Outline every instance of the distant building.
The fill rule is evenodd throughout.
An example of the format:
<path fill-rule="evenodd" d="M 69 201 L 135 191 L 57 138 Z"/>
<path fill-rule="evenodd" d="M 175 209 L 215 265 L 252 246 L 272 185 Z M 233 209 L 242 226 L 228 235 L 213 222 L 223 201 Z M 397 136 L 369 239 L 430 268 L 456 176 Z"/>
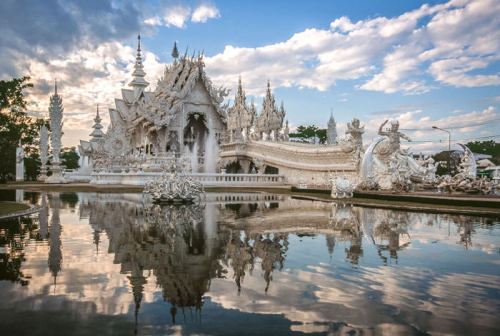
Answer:
<path fill-rule="evenodd" d="M 336 144 L 337 142 L 337 136 L 336 123 L 333 116 L 333 114 L 332 112 L 330 118 L 328 122 L 327 136 L 327 140 L 328 144 Z"/>

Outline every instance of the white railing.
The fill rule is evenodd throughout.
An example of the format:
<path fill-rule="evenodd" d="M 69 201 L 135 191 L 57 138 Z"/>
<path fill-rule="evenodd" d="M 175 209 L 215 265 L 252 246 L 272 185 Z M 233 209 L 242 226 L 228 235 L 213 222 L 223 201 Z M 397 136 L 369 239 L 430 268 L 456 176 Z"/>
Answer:
<path fill-rule="evenodd" d="M 193 179 L 200 182 L 205 186 L 269 186 L 284 185 L 286 181 L 283 175 L 269 174 L 228 174 L 195 173 L 191 174 Z M 96 184 L 116 184 L 139 185 L 144 185 L 146 181 L 161 176 L 162 173 L 158 172 L 130 172 L 128 173 L 100 172 L 91 174 L 91 183 Z"/>

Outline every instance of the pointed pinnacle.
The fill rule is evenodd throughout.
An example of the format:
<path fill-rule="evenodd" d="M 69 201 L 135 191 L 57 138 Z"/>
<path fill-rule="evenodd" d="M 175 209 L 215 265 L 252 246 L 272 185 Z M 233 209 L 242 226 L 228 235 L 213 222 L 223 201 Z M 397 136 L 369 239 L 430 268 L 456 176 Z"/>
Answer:
<path fill-rule="evenodd" d="M 174 46 L 172 52 L 172 57 L 175 59 L 177 59 L 179 55 L 176 43 L 176 41 L 174 41 Z"/>

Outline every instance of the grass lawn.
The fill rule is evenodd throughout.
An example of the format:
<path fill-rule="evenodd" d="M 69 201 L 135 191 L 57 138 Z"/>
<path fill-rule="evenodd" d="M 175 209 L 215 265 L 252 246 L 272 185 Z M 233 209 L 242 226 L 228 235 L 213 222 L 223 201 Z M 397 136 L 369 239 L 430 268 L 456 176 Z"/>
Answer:
<path fill-rule="evenodd" d="M 8 215 L 8 214 L 28 209 L 29 207 L 27 204 L 21 203 L 2 201 L 0 201 L 0 216 Z"/>

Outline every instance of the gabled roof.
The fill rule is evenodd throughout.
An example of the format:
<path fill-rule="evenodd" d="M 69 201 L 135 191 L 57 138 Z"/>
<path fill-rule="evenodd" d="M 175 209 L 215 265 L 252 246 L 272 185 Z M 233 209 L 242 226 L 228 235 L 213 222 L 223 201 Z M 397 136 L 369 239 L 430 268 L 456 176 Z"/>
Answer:
<path fill-rule="evenodd" d="M 188 96 L 191 93 L 197 82 L 201 83 L 208 93 L 211 103 L 224 123 L 226 120 L 226 105 L 222 106 L 221 104 L 229 92 L 223 88 L 215 88 L 204 70 L 203 56 L 200 56 L 196 59 L 185 56 L 171 64 L 166 66 L 163 77 L 158 82 L 154 95 L 155 105 L 161 106 L 161 110 L 156 109 L 156 116 L 160 115 L 160 119 L 166 119 L 168 115 L 172 115 L 178 113 L 182 108 L 183 103 L 185 103 Z"/>

